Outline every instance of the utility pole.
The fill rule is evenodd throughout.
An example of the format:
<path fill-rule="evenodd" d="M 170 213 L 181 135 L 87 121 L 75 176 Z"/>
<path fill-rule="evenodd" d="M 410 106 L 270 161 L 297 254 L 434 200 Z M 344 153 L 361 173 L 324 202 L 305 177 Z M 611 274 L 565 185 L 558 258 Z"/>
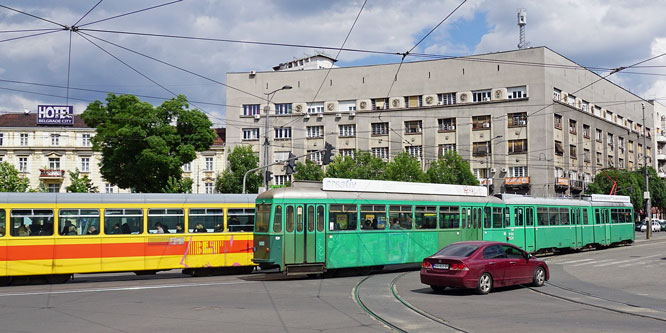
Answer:
<path fill-rule="evenodd" d="M 643 163 L 645 179 L 645 186 L 644 199 L 647 199 L 646 206 L 646 220 L 647 218 L 646 227 L 646 239 L 651 239 L 652 235 L 651 205 L 651 202 L 649 190 L 649 175 L 648 170 L 646 148 L 647 150 L 646 139 L 646 132 L 645 111 L 645 107 L 644 103 L 641 103 L 642 108 L 643 126 L 643 153 L 644 163 Z"/>
<path fill-rule="evenodd" d="M 486 182 L 487 194 L 490 195 L 491 170 L 489 162 L 489 158 L 492 151 L 492 141 L 496 139 L 502 138 L 502 135 L 499 135 L 495 137 L 490 139 L 488 143 L 488 147 L 486 153 Z"/>
<path fill-rule="evenodd" d="M 265 109 L 265 129 L 264 133 L 263 154 L 263 166 L 267 167 L 269 164 L 269 151 L 270 147 L 269 140 L 269 130 L 270 108 L 270 103 L 276 92 L 283 90 L 287 90 L 292 89 L 292 86 L 286 85 L 283 87 L 264 94 L 266 95 L 266 101 L 267 103 Z M 268 187 L 268 181 L 267 176 L 265 171 L 263 174 L 263 186 L 266 190 Z"/>

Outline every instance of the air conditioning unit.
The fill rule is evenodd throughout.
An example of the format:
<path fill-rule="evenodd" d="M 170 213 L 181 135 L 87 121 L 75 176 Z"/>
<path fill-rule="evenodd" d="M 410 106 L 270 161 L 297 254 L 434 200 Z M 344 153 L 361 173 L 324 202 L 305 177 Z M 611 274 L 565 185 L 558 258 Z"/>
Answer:
<path fill-rule="evenodd" d="M 486 98 L 485 96 L 483 100 L 486 101 L 490 101 L 491 99 L 491 98 L 486 96 Z"/>
<path fill-rule="evenodd" d="M 356 114 L 356 112 L 355 111 L 351 111 L 349 114 L 350 117 L 354 117 Z"/>
<path fill-rule="evenodd" d="M 496 168 L 492 167 L 494 168 L 490 168 L 490 172 L 492 173 L 496 173 Z"/>
<path fill-rule="evenodd" d="M 483 126 L 483 128 L 489 128 L 490 127 L 490 123 L 484 123 Z"/>
<path fill-rule="evenodd" d="M 502 173 L 506 173 L 508 171 L 506 167 L 502 167 L 501 170 Z"/>
<path fill-rule="evenodd" d="M 310 114 L 305 114 L 304 118 L 308 119 L 312 116 Z"/>
<path fill-rule="evenodd" d="M 336 118 L 341 118 L 342 114 L 341 116 L 341 113 L 336 113 Z"/>
<path fill-rule="evenodd" d="M 320 113 L 316 116 L 319 118 L 323 118 L 323 113 Z"/>
<path fill-rule="evenodd" d="M 254 118 L 258 120 L 259 119 L 261 118 L 260 114 L 256 114 L 255 113 Z"/>

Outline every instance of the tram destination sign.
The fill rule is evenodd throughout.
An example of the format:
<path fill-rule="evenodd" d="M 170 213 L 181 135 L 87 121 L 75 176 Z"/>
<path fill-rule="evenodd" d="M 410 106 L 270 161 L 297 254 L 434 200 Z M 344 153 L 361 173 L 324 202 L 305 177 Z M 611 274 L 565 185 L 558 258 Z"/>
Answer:
<path fill-rule="evenodd" d="M 73 106 L 57 105 L 38 105 L 37 114 L 37 125 L 74 125 Z"/>

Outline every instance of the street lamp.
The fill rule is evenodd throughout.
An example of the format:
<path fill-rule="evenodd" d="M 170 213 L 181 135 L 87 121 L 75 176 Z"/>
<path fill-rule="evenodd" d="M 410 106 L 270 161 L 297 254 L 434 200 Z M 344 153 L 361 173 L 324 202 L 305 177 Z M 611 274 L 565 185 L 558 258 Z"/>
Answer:
<path fill-rule="evenodd" d="M 486 183 L 487 193 L 490 194 L 490 173 L 489 156 L 492 151 L 492 141 L 503 137 L 502 135 L 497 135 L 496 137 L 492 138 L 488 141 L 488 148 L 486 154 Z"/>
<path fill-rule="evenodd" d="M 268 134 L 269 130 L 270 108 L 270 103 L 276 92 L 283 90 L 289 90 L 293 87 L 289 85 L 285 85 L 280 88 L 264 94 L 266 95 L 266 99 L 267 103 L 265 109 L 265 118 L 264 145 L 264 158 L 263 165 L 266 166 L 269 164 L 269 136 Z M 266 171 L 264 168 L 263 173 L 263 186 L 266 190 L 268 187 L 268 181 Z"/>

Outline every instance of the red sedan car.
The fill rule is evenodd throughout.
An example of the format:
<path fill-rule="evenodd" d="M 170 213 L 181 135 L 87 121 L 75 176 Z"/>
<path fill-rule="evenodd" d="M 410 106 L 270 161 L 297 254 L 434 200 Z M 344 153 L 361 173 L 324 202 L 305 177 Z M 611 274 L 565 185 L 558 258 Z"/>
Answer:
<path fill-rule="evenodd" d="M 438 292 L 443 291 L 446 287 L 465 288 L 475 288 L 479 294 L 488 294 L 492 288 L 497 287 L 531 283 L 534 286 L 542 286 L 549 278 L 549 269 L 547 263 L 531 255 L 516 246 L 507 243 L 483 241 L 465 241 L 451 244 L 443 248 L 435 254 L 423 260 L 420 274 L 421 282 L 430 286 L 433 290 Z"/>

